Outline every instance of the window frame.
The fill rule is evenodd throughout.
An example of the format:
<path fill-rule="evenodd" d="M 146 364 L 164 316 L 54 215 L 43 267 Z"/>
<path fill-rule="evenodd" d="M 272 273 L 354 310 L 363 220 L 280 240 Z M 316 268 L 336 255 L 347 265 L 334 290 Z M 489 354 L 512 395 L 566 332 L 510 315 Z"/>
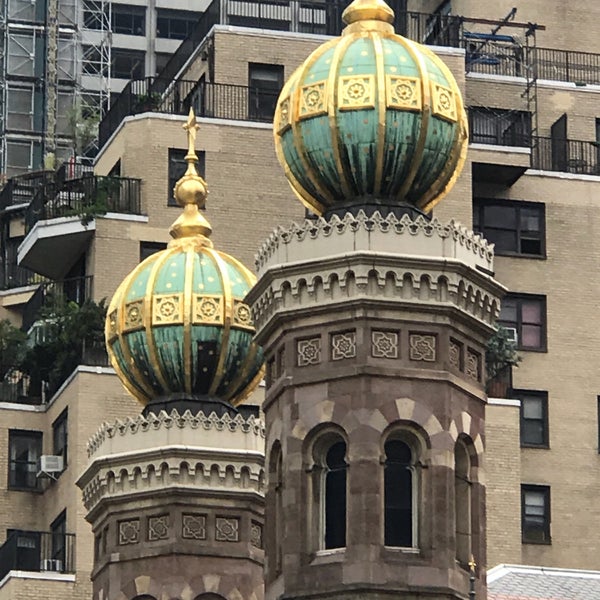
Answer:
<path fill-rule="evenodd" d="M 515 227 L 514 232 L 516 239 L 516 250 L 499 250 L 495 248 L 495 255 L 519 258 L 546 259 L 546 205 L 542 202 L 533 202 L 517 200 L 494 199 L 475 197 L 473 201 L 473 230 L 492 243 L 495 243 L 489 234 L 489 231 L 502 230 L 498 227 L 485 226 L 485 207 L 509 208 L 515 210 Z M 540 222 L 539 237 L 540 253 L 531 253 L 521 251 L 523 241 L 532 237 L 527 238 L 521 226 L 521 213 L 523 209 L 538 211 Z M 501 229 L 505 231 L 514 231 L 511 229 Z"/>
<path fill-rule="evenodd" d="M 175 199 L 173 190 L 177 182 L 184 174 L 187 168 L 187 164 L 184 157 L 187 155 L 187 150 L 180 148 L 168 148 L 168 177 L 167 175 L 168 186 L 167 207 L 178 207 L 179 205 Z M 206 151 L 195 150 L 198 157 L 197 170 L 199 175 L 204 179 L 206 170 Z M 176 166 L 180 166 L 176 172 L 172 170 Z M 177 153 L 179 158 L 174 158 Z"/>
<path fill-rule="evenodd" d="M 8 475 L 7 488 L 10 490 L 19 491 L 40 492 L 39 482 L 37 478 L 37 463 L 43 452 L 43 431 L 30 430 L 10 429 L 8 439 Z M 26 439 L 37 444 L 37 457 L 36 462 L 15 460 L 11 459 L 13 440 L 17 438 Z M 22 486 L 14 483 L 15 477 L 13 474 L 17 470 L 13 468 L 13 463 L 29 465 L 35 464 L 35 471 L 27 470 L 28 475 L 33 473 L 35 476 L 35 484 L 31 486 L 29 485 Z"/>
<path fill-rule="evenodd" d="M 126 4 L 113 4 L 111 7 L 111 19 L 112 33 L 120 35 L 131 35 L 141 37 L 145 37 L 147 28 L 147 10 L 146 6 L 142 6 Z M 136 30 L 137 22 L 141 17 L 141 33 Z M 126 20 L 129 20 L 129 24 L 125 25 Z"/>
<path fill-rule="evenodd" d="M 548 545 L 552 544 L 551 533 L 551 503 L 550 486 L 533 484 L 521 484 L 521 535 L 523 544 Z M 544 500 L 543 511 L 543 535 L 545 539 L 538 540 L 527 537 L 526 522 L 527 517 L 526 510 L 526 496 L 528 492 L 535 493 L 542 493 Z"/>
<path fill-rule="evenodd" d="M 156 9 L 156 37 L 159 39 L 173 39 L 182 41 L 188 37 L 194 29 L 202 13 L 194 11 L 172 9 L 160 7 Z M 172 31 L 172 22 L 185 23 L 186 32 L 185 35 Z M 161 21 L 163 27 L 166 27 L 166 31 L 161 28 Z"/>
<path fill-rule="evenodd" d="M 285 80 L 285 68 L 283 64 L 269 63 L 248 62 L 248 119 L 262 121 L 273 118 L 276 109 L 277 101 Z M 263 75 L 270 75 L 260 77 L 261 71 Z"/>
<path fill-rule="evenodd" d="M 66 407 L 52 423 L 52 432 L 53 454 L 63 457 L 63 470 L 67 468 L 68 452 L 68 407 Z M 59 435 L 62 431 L 64 433 L 62 443 L 60 443 Z"/>
<path fill-rule="evenodd" d="M 67 554 L 67 530 L 66 526 L 67 522 L 67 513 L 66 509 L 63 509 L 50 525 L 51 539 L 51 554 L 50 558 L 54 560 L 58 560 L 62 561 L 63 573 L 66 568 Z"/>
<path fill-rule="evenodd" d="M 110 77 L 117 79 L 123 79 L 127 80 L 144 78 L 145 74 L 145 70 L 146 52 L 142 50 L 138 50 L 121 48 L 113 48 L 111 56 L 110 73 Z M 124 71 L 116 71 L 116 62 L 118 58 L 123 59 L 129 59 L 131 66 L 128 73 Z"/>
<path fill-rule="evenodd" d="M 549 449 L 549 424 L 548 401 L 548 391 L 517 389 L 519 390 L 513 390 L 513 394 L 516 399 L 520 400 L 520 420 L 519 424 L 520 440 L 520 446 L 523 448 L 532 448 Z M 543 440 L 541 443 L 529 442 L 524 440 L 524 429 L 523 424 L 526 419 L 524 415 L 524 407 L 523 403 L 526 398 L 532 399 L 534 398 L 542 401 L 542 416 Z M 529 419 L 531 422 L 535 419 Z M 534 420 L 539 422 L 539 419 Z"/>
<path fill-rule="evenodd" d="M 547 327 L 548 323 L 547 316 L 547 298 L 545 295 L 522 293 L 509 293 L 504 297 L 503 302 L 508 299 L 517 301 L 517 322 L 504 320 L 500 318 L 497 319 L 497 324 L 506 328 L 513 328 L 517 330 L 518 339 L 517 344 L 517 350 L 532 352 L 547 352 Z M 540 347 L 528 346 L 524 346 L 522 343 L 523 338 L 522 333 L 523 324 L 522 317 L 522 303 L 526 301 L 540 301 Z"/>
<path fill-rule="evenodd" d="M 167 242 L 147 241 L 142 240 L 139 242 L 140 256 L 140 263 L 154 254 L 163 250 L 167 248 Z"/>

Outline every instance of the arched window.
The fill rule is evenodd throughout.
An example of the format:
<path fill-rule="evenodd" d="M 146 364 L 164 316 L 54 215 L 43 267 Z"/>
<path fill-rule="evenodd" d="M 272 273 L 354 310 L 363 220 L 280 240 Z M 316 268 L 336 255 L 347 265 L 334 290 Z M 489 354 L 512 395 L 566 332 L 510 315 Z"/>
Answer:
<path fill-rule="evenodd" d="M 384 448 L 385 455 L 384 476 L 384 498 L 385 546 L 412 547 L 416 545 L 416 495 L 417 487 L 415 463 L 415 454 L 409 444 L 401 439 L 394 438 L 386 441 Z"/>
<path fill-rule="evenodd" d="M 322 494 L 322 508 L 324 548 L 329 549 L 346 547 L 346 514 L 347 464 L 345 459 L 346 451 L 346 443 L 342 440 L 336 440 L 327 449 L 324 457 Z"/>
<path fill-rule="evenodd" d="M 272 503 L 273 517 L 271 523 L 272 538 L 274 546 L 271 554 L 274 558 L 273 568 L 276 576 L 282 572 L 282 561 L 283 551 L 282 547 L 283 533 L 283 501 L 282 497 L 283 493 L 283 463 L 281 446 L 277 440 L 274 444 L 271 450 L 270 461 L 270 480 L 269 484 L 272 495 Z"/>
<path fill-rule="evenodd" d="M 472 532 L 471 519 L 471 462 L 468 450 L 465 444 L 462 440 L 458 440 L 455 446 L 455 463 L 454 467 L 455 473 L 455 525 L 456 557 L 457 561 L 463 565 L 467 565 L 469 561 L 471 553 L 471 536 Z"/>
<path fill-rule="evenodd" d="M 218 594 L 212 593 L 204 593 L 197 596 L 193 599 L 196 600 L 224 600 L 226 599 L 222 596 Z"/>

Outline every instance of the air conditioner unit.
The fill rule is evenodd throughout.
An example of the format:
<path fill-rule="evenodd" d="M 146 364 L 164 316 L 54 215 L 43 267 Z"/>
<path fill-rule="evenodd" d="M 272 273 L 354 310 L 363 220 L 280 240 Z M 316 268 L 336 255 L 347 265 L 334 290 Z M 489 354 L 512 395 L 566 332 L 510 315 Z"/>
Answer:
<path fill-rule="evenodd" d="M 518 333 L 516 328 L 508 327 L 504 329 L 506 329 L 507 333 L 508 340 L 509 340 L 515 343 L 518 343 Z"/>
<path fill-rule="evenodd" d="M 63 561 L 58 559 L 43 559 L 41 563 L 41 571 L 46 571 L 63 572 Z"/>
<path fill-rule="evenodd" d="M 40 458 L 38 471 L 42 473 L 61 473 L 64 469 L 64 461 L 62 456 L 56 455 L 42 455 Z"/>

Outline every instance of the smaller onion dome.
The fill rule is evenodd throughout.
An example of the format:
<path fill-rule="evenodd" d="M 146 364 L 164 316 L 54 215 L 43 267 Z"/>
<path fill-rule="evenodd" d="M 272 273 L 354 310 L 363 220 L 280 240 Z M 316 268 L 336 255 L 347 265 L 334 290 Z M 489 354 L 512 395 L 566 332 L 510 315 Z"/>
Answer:
<path fill-rule="evenodd" d="M 282 89 L 274 117 L 274 130 L 277 153 L 294 192 L 305 205 L 320 215 L 333 211 L 371 206 L 383 209 L 403 206 L 429 212 L 451 188 L 463 167 L 468 141 L 467 120 L 460 91 L 454 77 L 444 62 L 426 47 L 396 34 L 393 27 L 394 11 L 382 0 L 354 0 L 342 15 L 346 26 L 341 36 L 325 43 L 315 50 L 293 74 Z"/>
<path fill-rule="evenodd" d="M 144 404 L 166 402 L 170 399 L 185 400 L 188 406 L 195 401 L 216 400 L 238 405 L 256 386 L 262 377 L 263 351 L 253 340 L 255 332 L 249 307 L 243 300 L 255 281 L 254 275 L 236 259 L 214 249 L 210 239 L 211 227 L 198 210 L 204 207 L 208 189 L 196 169 L 197 157 L 194 149 L 197 126 L 194 114 L 191 110 L 186 126 L 189 140 L 187 173 L 176 184 L 174 194 L 184 211 L 169 230 L 173 238 L 166 250 L 153 254 L 136 267 L 119 286 L 109 306 L 106 324 L 106 341 L 111 362 L 126 388 Z"/>

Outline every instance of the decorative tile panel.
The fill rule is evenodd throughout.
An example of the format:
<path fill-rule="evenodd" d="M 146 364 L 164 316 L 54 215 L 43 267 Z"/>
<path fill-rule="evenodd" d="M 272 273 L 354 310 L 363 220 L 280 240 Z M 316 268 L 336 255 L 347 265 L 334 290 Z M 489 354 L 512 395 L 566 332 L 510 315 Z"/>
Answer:
<path fill-rule="evenodd" d="M 458 370 L 463 371 L 463 344 L 454 339 L 450 338 L 449 345 L 449 361 L 450 365 Z"/>
<path fill-rule="evenodd" d="M 332 360 L 340 360 L 352 358 L 356 357 L 356 334 L 353 330 L 352 332 L 333 334 L 331 337 L 331 354 Z"/>
<path fill-rule="evenodd" d="M 263 529 L 261 524 L 255 521 L 251 521 L 250 536 L 250 543 L 254 546 L 261 549 L 263 548 Z"/>
<path fill-rule="evenodd" d="M 421 88 L 421 84 L 419 78 L 396 76 L 387 74 L 386 77 L 386 94 L 387 106 L 391 108 L 409 110 L 421 110 L 422 105 Z"/>
<path fill-rule="evenodd" d="M 290 98 L 289 96 L 282 100 L 279 104 L 279 124 L 277 133 L 281 135 L 291 127 L 291 116 L 290 111 L 291 107 Z"/>
<path fill-rule="evenodd" d="M 182 514 L 182 537 L 186 539 L 205 540 L 206 538 L 206 515 L 196 514 Z"/>
<path fill-rule="evenodd" d="M 305 366 L 317 364 L 321 362 L 321 337 L 316 337 L 311 339 L 299 340 L 297 342 L 297 362 L 298 366 Z"/>
<path fill-rule="evenodd" d="M 153 325 L 164 325 L 179 324 L 183 323 L 183 294 L 171 294 L 169 295 L 155 295 L 153 299 L 152 322 Z"/>
<path fill-rule="evenodd" d="M 210 296 L 194 295 L 193 324 L 219 324 L 223 322 L 223 298 L 220 296 Z"/>
<path fill-rule="evenodd" d="M 169 519 L 168 515 L 161 515 L 148 518 L 148 541 L 154 541 L 167 539 L 169 535 Z"/>
<path fill-rule="evenodd" d="M 434 82 L 431 83 L 432 99 L 432 111 L 434 115 L 442 118 L 451 122 L 457 122 L 456 101 L 454 92 L 450 89 L 444 86 Z"/>
<path fill-rule="evenodd" d="M 436 359 L 436 339 L 435 335 L 427 334 L 421 334 L 411 333 L 409 337 L 409 356 L 410 360 L 415 361 L 434 362 Z"/>
<path fill-rule="evenodd" d="M 137 544 L 140 540 L 140 523 L 139 519 L 132 519 L 118 522 L 118 533 L 119 545 L 124 545 Z"/>
<path fill-rule="evenodd" d="M 254 327 L 250 307 L 246 304 L 238 300 L 234 300 L 234 315 L 233 326 L 239 328 L 246 329 L 254 331 Z"/>
<path fill-rule="evenodd" d="M 383 358 L 394 359 L 399 357 L 399 348 L 398 346 L 399 336 L 398 332 L 388 331 L 372 330 L 371 335 L 372 356 L 375 358 Z"/>
<path fill-rule="evenodd" d="M 117 310 L 114 310 L 109 314 L 108 319 L 108 340 L 111 341 L 115 339 L 118 335 L 117 326 Z"/>
<path fill-rule="evenodd" d="M 467 352 L 465 366 L 465 371 L 466 375 L 476 380 L 477 381 L 481 381 L 481 355 L 473 349 L 469 348 L 468 347 Z"/>
<path fill-rule="evenodd" d="M 300 89 L 299 112 L 299 118 L 302 119 L 316 116 L 327 113 L 326 94 L 326 81 L 321 81 L 313 84 L 304 86 Z"/>
<path fill-rule="evenodd" d="M 215 541 L 235 542 L 239 541 L 239 518 L 233 517 L 216 517 Z"/>
<path fill-rule="evenodd" d="M 136 300 L 125 305 L 125 319 L 123 332 L 128 332 L 144 327 L 144 315 L 143 300 Z"/>
<path fill-rule="evenodd" d="M 362 75 L 360 76 L 344 76 L 339 78 L 338 88 L 339 110 L 346 110 L 370 108 L 374 108 L 375 104 L 375 94 L 374 75 Z"/>

